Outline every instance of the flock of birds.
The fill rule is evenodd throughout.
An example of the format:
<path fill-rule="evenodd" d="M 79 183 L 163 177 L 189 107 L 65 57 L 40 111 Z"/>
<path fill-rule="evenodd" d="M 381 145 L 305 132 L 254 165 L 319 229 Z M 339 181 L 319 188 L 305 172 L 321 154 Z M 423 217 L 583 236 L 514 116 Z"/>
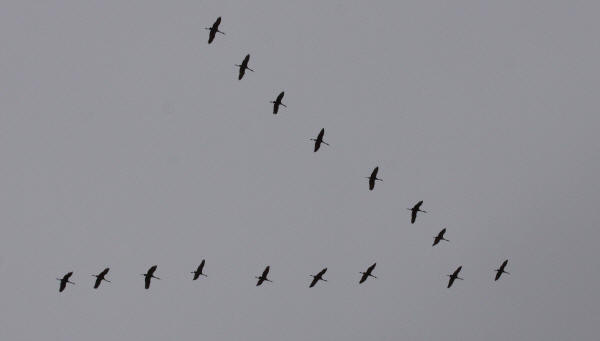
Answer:
<path fill-rule="evenodd" d="M 218 29 L 221 22 L 221 17 L 218 17 L 211 27 L 204 28 L 209 31 L 208 45 L 212 43 L 218 33 L 225 35 L 226 34 Z M 153 265 L 143 275 L 145 289 L 150 289 L 151 279 L 161 279 L 153 274 L 157 271 L 157 265 Z M 238 81 L 244 77 L 246 70 L 254 72 L 248 65 L 251 54 L 247 54 L 241 64 L 234 65 L 239 68 Z M 376 181 L 384 181 L 377 176 L 380 167 L 375 167 L 368 178 L 369 190 L 374 190 Z M 105 278 L 109 271 L 109 268 L 105 268 L 98 275 L 91 275 L 96 278 L 94 282 L 93 288 L 98 289 L 102 281 L 111 282 Z M 415 223 L 418 212 L 426 213 L 428 212 L 420 209 L 424 201 L 421 200 L 411 208 L 407 209 L 411 211 L 411 224 Z M 63 292 L 68 284 L 76 284 L 69 280 L 74 272 L 68 272 L 61 278 L 56 279 L 60 281 L 59 288 L 59 292 Z M 314 143 L 314 153 L 320 149 L 321 144 L 330 145 L 323 140 L 325 130 L 323 127 L 315 139 L 311 139 Z M 369 277 L 378 278 L 372 274 L 376 266 L 374 262 L 366 271 L 360 272 L 361 276 L 359 280 L 359 284 L 364 283 Z M 273 104 L 273 115 L 277 114 L 280 106 L 287 107 L 282 101 L 285 93 L 282 91 L 275 100 L 270 102 Z M 260 286 L 265 282 L 272 282 L 268 277 L 270 266 L 267 265 L 260 276 L 256 276 L 257 281 L 256 286 Z M 314 287 L 319 281 L 328 281 L 322 277 L 327 271 L 326 267 L 315 275 L 311 275 L 312 279 L 309 285 L 310 288 Z M 192 280 L 196 280 L 201 276 L 208 277 L 204 272 L 205 260 L 203 259 L 195 271 L 192 271 L 193 276 Z M 462 268 L 462 264 L 451 274 L 447 275 L 449 278 L 447 288 L 451 287 L 456 279 L 463 280 L 459 275 Z M 511 274 L 505 270 L 509 260 L 504 260 L 498 269 L 493 270 L 496 272 L 494 280 L 498 281 L 503 273 Z M 437 245 L 441 240 L 449 242 L 449 240 L 444 238 L 446 231 L 445 227 L 434 237 L 433 246 Z"/>

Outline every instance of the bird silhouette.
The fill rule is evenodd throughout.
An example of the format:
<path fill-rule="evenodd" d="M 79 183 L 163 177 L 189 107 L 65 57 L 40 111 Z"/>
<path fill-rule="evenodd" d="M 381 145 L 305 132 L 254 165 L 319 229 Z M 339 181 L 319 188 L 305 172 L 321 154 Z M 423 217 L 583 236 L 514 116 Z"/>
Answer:
<path fill-rule="evenodd" d="M 203 273 L 203 269 L 205 264 L 205 260 L 203 259 L 200 264 L 195 271 L 191 272 L 193 275 L 194 273 L 193 280 L 196 280 L 200 277 L 198 276 L 203 276 L 207 277 L 207 275 Z"/>
<path fill-rule="evenodd" d="M 266 266 L 261 276 L 254 277 L 259 280 L 258 281 L 256 285 L 256 286 L 260 286 L 264 281 L 273 282 L 267 278 L 270 268 L 270 266 Z"/>
<path fill-rule="evenodd" d="M 66 284 L 69 283 L 74 285 L 76 283 L 69 281 L 70 278 L 73 274 L 73 272 L 69 272 L 66 274 L 61 278 L 58 278 L 56 279 L 60 281 L 59 288 L 59 292 L 63 292 L 66 287 Z"/>
<path fill-rule="evenodd" d="M 444 235 L 446 231 L 446 227 L 439 232 L 437 236 L 434 237 L 434 241 L 432 246 L 434 246 L 436 245 L 442 240 L 449 242 L 450 241 L 446 239 L 445 240 Z"/>
<path fill-rule="evenodd" d="M 247 69 L 250 71 L 254 72 L 254 70 L 248 67 L 249 57 L 250 59 L 250 54 L 247 54 L 241 64 L 239 65 L 236 64 L 235 66 L 239 67 L 239 71 L 238 80 L 241 80 L 243 77 L 245 73 L 246 68 Z"/>
<path fill-rule="evenodd" d="M 504 261 L 501 265 L 499 269 L 493 270 L 496 271 L 495 280 L 496 281 L 500 278 L 503 273 L 510 275 L 510 273 L 504 270 L 507 265 L 508 261 L 508 259 Z"/>
<path fill-rule="evenodd" d="M 282 99 L 284 96 L 284 91 L 282 91 L 277 97 L 275 101 L 271 101 L 270 103 L 273 103 L 273 113 L 275 116 L 278 112 L 279 108 L 280 105 L 287 108 L 287 106 L 286 105 L 282 103 Z M 240 71 L 241 73 L 241 70 Z"/>
<path fill-rule="evenodd" d="M 329 144 L 323 140 L 325 130 L 326 129 L 322 128 L 318 135 L 316 139 L 310 139 L 315 142 L 314 145 L 314 152 L 317 152 L 322 144 L 329 146 Z"/>
<path fill-rule="evenodd" d="M 211 27 L 209 29 L 208 27 L 204 29 L 211 31 L 209 33 L 209 37 L 208 44 L 211 44 L 214 39 L 216 35 L 216 33 L 220 33 L 224 35 L 226 34 L 218 29 L 221 22 L 221 17 L 218 17 Z"/>
<path fill-rule="evenodd" d="M 417 212 L 419 212 L 428 213 L 425 211 L 420 209 L 420 208 L 423 203 L 423 201 L 421 200 L 415 205 L 411 208 L 408 208 L 408 210 L 412 211 L 411 214 L 411 224 L 415 224 L 414 223 L 417 217 Z"/>
<path fill-rule="evenodd" d="M 145 289 L 149 289 L 150 287 L 151 279 L 154 278 L 159 280 L 161 279 L 153 275 L 157 268 L 157 265 L 152 265 L 145 274 L 140 274 L 145 277 Z"/>
<path fill-rule="evenodd" d="M 374 168 L 370 176 L 365 178 L 369 179 L 369 190 L 373 190 L 375 185 L 375 181 L 384 181 L 381 179 L 377 178 L 377 175 L 379 168 L 378 166 Z"/>
<path fill-rule="evenodd" d="M 100 285 L 102 281 L 110 282 L 109 280 L 105 279 L 106 274 L 109 272 L 109 268 L 105 268 L 104 270 L 97 275 L 91 275 L 97 278 L 96 279 L 94 285 L 94 289 L 97 289 Z"/>
<path fill-rule="evenodd" d="M 324 268 L 316 275 L 312 275 L 310 276 L 314 278 L 313 279 L 310 284 L 309 286 L 310 288 L 314 287 L 319 280 L 321 280 L 327 282 L 327 280 L 322 278 L 322 276 L 326 273 L 327 269 L 328 268 Z"/>
<path fill-rule="evenodd" d="M 372 271 L 373 271 L 376 265 L 376 263 L 374 263 L 364 272 L 360 272 L 362 275 L 359 281 L 359 285 L 360 284 L 366 281 L 368 277 L 378 278 L 376 276 L 372 275 Z"/>
<path fill-rule="evenodd" d="M 462 266 L 460 266 L 450 275 L 446 275 L 450 278 L 448 284 L 447 288 L 450 288 L 456 279 L 463 280 L 463 278 L 458 277 L 458 275 L 462 268 Z"/>

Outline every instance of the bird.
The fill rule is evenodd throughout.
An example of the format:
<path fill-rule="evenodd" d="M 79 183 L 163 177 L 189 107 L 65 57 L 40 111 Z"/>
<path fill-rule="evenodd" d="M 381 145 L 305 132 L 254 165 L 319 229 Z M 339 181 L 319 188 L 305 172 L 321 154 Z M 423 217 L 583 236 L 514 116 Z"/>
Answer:
<path fill-rule="evenodd" d="M 417 216 L 417 212 L 419 212 L 428 213 L 425 211 L 420 209 L 420 208 L 423 203 L 423 201 L 421 200 L 415 205 L 411 208 L 406 208 L 411 211 L 412 211 L 411 218 L 411 224 L 414 224 L 415 221 Z"/>
<path fill-rule="evenodd" d="M 208 27 L 204 29 L 211 31 L 209 33 L 209 37 L 208 44 L 212 43 L 216 35 L 216 33 L 220 33 L 224 35 L 226 34 L 218 29 L 218 28 L 221 22 L 221 17 L 218 17 L 211 27 L 209 29 Z"/>
<path fill-rule="evenodd" d="M 256 285 L 256 286 L 260 286 L 264 281 L 273 282 L 267 278 L 270 268 L 270 266 L 266 266 L 261 276 L 254 277 L 259 280 L 258 281 Z"/>
<path fill-rule="evenodd" d="M 495 280 L 496 281 L 500 278 L 503 273 L 510 275 L 510 273 L 504 270 L 508 262 L 508 259 L 507 259 L 501 264 L 500 268 L 499 268 L 493 271 L 496 271 Z"/>
<path fill-rule="evenodd" d="M 96 277 L 95 283 L 94 285 L 94 289 L 97 289 L 103 280 L 110 283 L 112 281 L 105 279 L 106 274 L 109 272 L 109 268 L 105 268 L 104 270 L 97 275 L 91 275 L 95 277 Z"/>
<path fill-rule="evenodd" d="M 377 167 L 375 167 L 370 176 L 365 178 L 369 179 L 369 190 L 373 191 L 375 184 L 375 180 L 382 181 L 384 180 L 377 178 L 377 174 L 379 169 L 378 165 Z"/>
<path fill-rule="evenodd" d="M 463 280 L 463 278 L 458 277 L 458 275 L 462 268 L 462 266 L 460 266 L 450 275 L 446 275 L 450 278 L 448 284 L 447 288 L 450 288 L 456 279 Z"/>
<path fill-rule="evenodd" d="M 323 141 L 325 130 L 326 129 L 322 128 L 316 139 L 310 139 L 315 142 L 314 147 L 314 152 L 317 152 L 319 149 L 322 143 L 328 146 L 330 145 L 327 142 Z"/>
<path fill-rule="evenodd" d="M 445 231 L 446 233 L 446 228 L 443 228 L 438 234 L 438 235 L 434 237 L 434 241 L 432 246 L 434 246 L 438 244 L 441 240 L 448 241 L 448 242 L 450 241 L 444 238 Z"/>
<path fill-rule="evenodd" d="M 247 69 L 253 72 L 254 72 L 254 70 L 248 67 L 249 57 L 250 59 L 250 54 L 247 54 L 243 61 L 242 60 L 242 64 L 238 65 L 236 64 L 235 66 L 239 67 L 239 73 L 238 80 L 241 80 L 243 77 L 245 73 L 246 68 Z"/>
<path fill-rule="evenodd" d="M 73 272 L 69 272 L 66 274 L 61 278 L 57 278 L 60 282 L 59 288 L 59 292 L 63 292 L 66 287 L 66 284 L 69 283 L 74 285 L 76 283 L 69 281 L 69 280 L 72 275 L 73 275 Z"/>
<path fill-rule="evenodd" d="M 376 263 L 373 263 L 367 270 L 366 272 L 359 272 L 363 275 L 362 276 L 360 279 L 359 284 L 360 284 L 366 281 L 368 277 L 370 277 L 377 278 L 377 277 L 371 274 L 376 265 Z"/>
<path fill-rule="evenodd" d="M 203 273 L 203 269 L 205 264 L 205 260 L 203 259 L 200 264 L 195 271 L 194 271 L 190 273 L 194 274 L 193 280 L 197 280 L 201 275 L 207 277 L 207 275 Z"/>
<path fill-rule="evenodd" d="M 161 279 L 153 275 L 157 268 L 157 265 L 152 265 L 145 274 L 140 274 L 145 277 L 145 289 L 149 289 L 151 280 L 153 278 L 160 280 Z"/>
<path fill-rule="evenodd" d="M 310 288 L 314 287 L 319 280 L 321 280 L 327 282 L 327 280 L 322 278 L 322 276 L 326 273 L 327 269 L 328 268 L 324 268 L 316 275 L 312 275 L 310 276 L 314 278 L 313 279 L 310 284 L 309 286 Z"/>
<path fill-rule="evenodd" d="M 280 105 L 287 108 L 287 106 L 286 105 L 282 103 L 282 99 L 284 96 L 284 91 L 282 91 L 277 97 L 275 101 L 271 101 L 270 103 L 273 103 L 273 113 L 275 116 L 278 112 L 279 108 Z M 243 75 L 241 70 L 240 69 L 240 74 Z M 241 75 L 240 78 L 241 80 Z"/>

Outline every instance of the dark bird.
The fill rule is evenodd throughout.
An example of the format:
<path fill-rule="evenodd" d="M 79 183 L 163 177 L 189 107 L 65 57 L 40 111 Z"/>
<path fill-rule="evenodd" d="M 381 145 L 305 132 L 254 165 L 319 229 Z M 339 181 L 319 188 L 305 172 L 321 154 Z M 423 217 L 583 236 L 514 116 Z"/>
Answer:
<path fill-rule="evenodd" d="M 315 142 L 314 147 L 314 152 L 317 152 L 319 149 L 322 143 L 328 146 L 330 145 L 327 142 L 323 141 L 324 133 L 325 132 L 324 128 L 322 128 L 316 139 L 310 139 Z"/>
<path fill-rule="evenodd" d="M 366 281 L 368 277 L 370 277 L 377 278 L 377 277 L 371 274 L 376 265 L 376 263 L 374 263 L 368 268 L 366 272 L 359 272 L 363 275 L 362 276 L 359 282 L 359 284 L 360 284 Z"/>
<path fill-rule="evenodd" d="M 443 228 L 438 234 L 438 235 L 434 237 L 434 241 L 432 246 L 434 246 L 438 244 L 441 240 L 448 241 L 448 242 L 450 241 L 444 238 L 445 231 L 446 233 L 446 228 Z"/>
<path fill-rule="evenodd" d="M 247 54 L 243 61 L 241 65 L 237 65 L 237 63 L 235 66 L 239 67 L 239 73 L 238 80 L 241 80 L 243 77 L 245 73 L 246 68 L 247 69 L 253 72 L 254 72 L 254 70 L 248 67 L 249 57 L 250 59 L 250 54 Z"/>
<path fill-rule="evenodd" d="M 94 289 L 97 289 L 103 280 L 110 283 L 110 281 L 104 278 L 109 271 L 109 268 L 105 268 L 104 270 L 97 275 L 91 275 L 95 277 L 96 277 L 95 283 L 94 285 Z"/>
<path fill-rule="evenodd" d="M 208 44 L 212 43 L 216 35 L 216 33 L 220 33 L 224 35 L 226 34 L 218 29 L 218 28 L 221 22 L 221 17 L 218 17 L 211 27 L 209 28 L 205 28 L 205 29 L 210 31 L 209 33 L 209 37 Z"/>
<path fill-rule="evenodd" d="M 161 279 L 153 275 L 157 268 L 157 265 L 153 265 L 148 269 L 147 273 L 141 275 L 145 277 L 145 289 L 149 289 L 152 277 L 153 278 L 160 280 Z"/>
<path fill-rule="evenodd" d="M 494 270 L 495 272 L 496 270 L 495 281 L 496 281 L 500 278 L 503 273 L 510 275 L 510 273 L 504 270 L 508 262 L 508 260 L 505 260 L 498 269 Z"/>
<path fill-rule="evenodd" d="M 69 272 L 63 276 L 61 280 L 61 278 L 57 278 L 60 282 L 59 288 L 59 292 L 61 292 L 66 288 L 66 284 L 69 283 L 74 285 L 76 283 L 69 281 L 69 279 L 73 274 L 73 272 Z"/>
<path fill-rule="evenodd" d="M 446 276 L 450 277 L 447 288 L 449 288 L 451 287 L 453 283 L 456 279 L 463 280 L 463 278 L 458 277 L 458 275 L 462 268 L 462 266 L 460 266 L 450 275 L 448 275 Z"/>
<path fill-rule="evenodd" d="M 284 91 L 282 91 L 277 97 L 275 101 L 271 101 L 270 103 L 273 103 L 273 113 L 274 115 L 278 113 L 279 107 L 280 105 L 287 108 L 287 106 L 286 105 L 282 103 L 282 99 L 284 96 Z M 240 75 L 244 75 L 243 74 L 242 71 L 240 69 Z M 241 76 L 240 77 L 241 80 Z"/>
<path fill-rule="evenodd" d="M 263 272 L 261 276 L 259 277 L 254 277 L 259 280 L 258 281 L 256 285 L 256 286 L 260 286 L 264 281 L 273 282 L 267 278 L 268 272 L 269 274 L 270 266 L 266 266 L 266 267 Z"/>
<path fill-rule="evenodd" d="M 203 269 L 205 264 L 205 260 L 203 259 L 200 264 L 195 271 L 194 271 L 190 273 L 194 274 L 193 280 L 197 280 L 201 275 L 207 277 L 207 275 L 203 273 Z"/>
<path fill-rule="evenodd" d="M 415 205 L 411 208 L 406 208 L 411 211 L 412 211 L 411 218 L 411 224 L 414 224 L 415 221 L 417 216 L 417 212 L 419 212 L 428 213 L 425 211 L 420 209 L 420 208 L 423 203 L 423 201 L 421 200 Z"/>
<path fill-rule="evenodd" d="M 309 286 L 310 288 L 314 287 L 316 283 L 320 280 L 327 282 L 327 280 L 322 278 L 322 276 L 326 273 L 327 269 L 328 268 L 324 268 L 316 275 L 312 275 L 310 276 L 314 278 L 313 279 L 310 284 Z"/>
<path fill-rule="evenodd" d="M 370 176 L 365 178 L 369 179 L 369 190 L 373 190 L 375 185 L 375 181 L 384 181 L 381 179 L 377 178 L 377 175 L 379 167 L 375 167 Z"/>

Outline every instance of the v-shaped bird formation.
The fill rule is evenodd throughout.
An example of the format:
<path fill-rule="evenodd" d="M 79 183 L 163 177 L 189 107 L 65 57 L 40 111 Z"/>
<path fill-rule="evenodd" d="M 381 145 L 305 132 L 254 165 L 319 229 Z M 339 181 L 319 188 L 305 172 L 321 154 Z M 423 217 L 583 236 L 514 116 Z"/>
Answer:
<path fill-rule="evenodd" d="M 140 275 L 144 277 L 144 289 L 150 289 L 152 279 L 161 280 L 155 274 L 158 265 L 153 265 L 143 274 Z M 218 17 L 211 27 L 205 27 L 209 32 L 208 44 L 213 43 L 218 33 L 224 35 L 226 34 L 218 29 L 221 24 L 222 18 Z M 238 69 L 238 80 L 243 80 L 247 70 L 254 72 L 249 66 L 250 58 L 250 54 L 246 54 L 241 63 L 235 65 Z M 323 144 L 329 147 L 329 143 L 324 141 L 325 128 L 322 128 L 316 138 L 309 139 L 314 142 L 313 152 L 318 152 Z M 107 267 L 96 275 L 92 275 L 95 279 L 92 287 L 98 290 L 103 281 L 113 283 L 109 280 L 105 278 L 110 269 Z M 283 98 L 286 92 L 282 91 L 277 95 L 275 100 L 270 102 L 273 106 L 273 115 L 277 115 L 281 107 L 287 108 L 287 105 L 283 103 Z M 427 213 L 427 211 L 421 209 L 424 200 L 420 200 L 411 208 L 406 208 L 411 211 L 410 218 L 410 224 L 416 223 L 418 212 Z M 368 177 L 368 187 L 369 191 L 373 191 L 377 181 L 383 182 L 382 178 L 378 178 L 379 166 L 376 166 Z M 361 276 L 358 280 L 358 284 L 362 284 L 370 278 L 377 278 L 373 273 L 377 263 L 373 263 L 364 272 L 360 272 Z M 271 268 L 268 264 L 264 269 L 260 276 L 256 276 L 256 287 L 261 286 L 265 282 L 274 283 L 268 276 Z M 59 282 L 59 292 L 63 292 L 66 288 L 68 284 L 76 284 L 69 279 L 74 275 L 72 271 L 67 273 L 61 278 L 56 278 Z M 319 281 L 328 282 L 323 277 L 328 270 L 327 266 L 315 275 L 310 275 L 312 279 L 309 284 L 309 288 L 315 287 Z M 208 276 L 204 273 L 205 259 L 202 260 L 195 270 L 191 272 L 193 281 L 198 280 L 202 276 L 207 278 Z M 456 268 L 452 274 L 446 275 L 450 278 L 446 286 L 450 289 L 456 280 L 463 280 L 459 275 L 462 269 L 462 264 Z M 505 270 L 509 261 L 504 259 L 499 268 L 494 270 L 496 273 L 493 281 L 498 281 L 503 274 L 510 274 Z M 450 242 L 445 238 L 446 228 L 444 228 L 434 237 L 433 246 L 437 246 L 442 241 Z"/>

